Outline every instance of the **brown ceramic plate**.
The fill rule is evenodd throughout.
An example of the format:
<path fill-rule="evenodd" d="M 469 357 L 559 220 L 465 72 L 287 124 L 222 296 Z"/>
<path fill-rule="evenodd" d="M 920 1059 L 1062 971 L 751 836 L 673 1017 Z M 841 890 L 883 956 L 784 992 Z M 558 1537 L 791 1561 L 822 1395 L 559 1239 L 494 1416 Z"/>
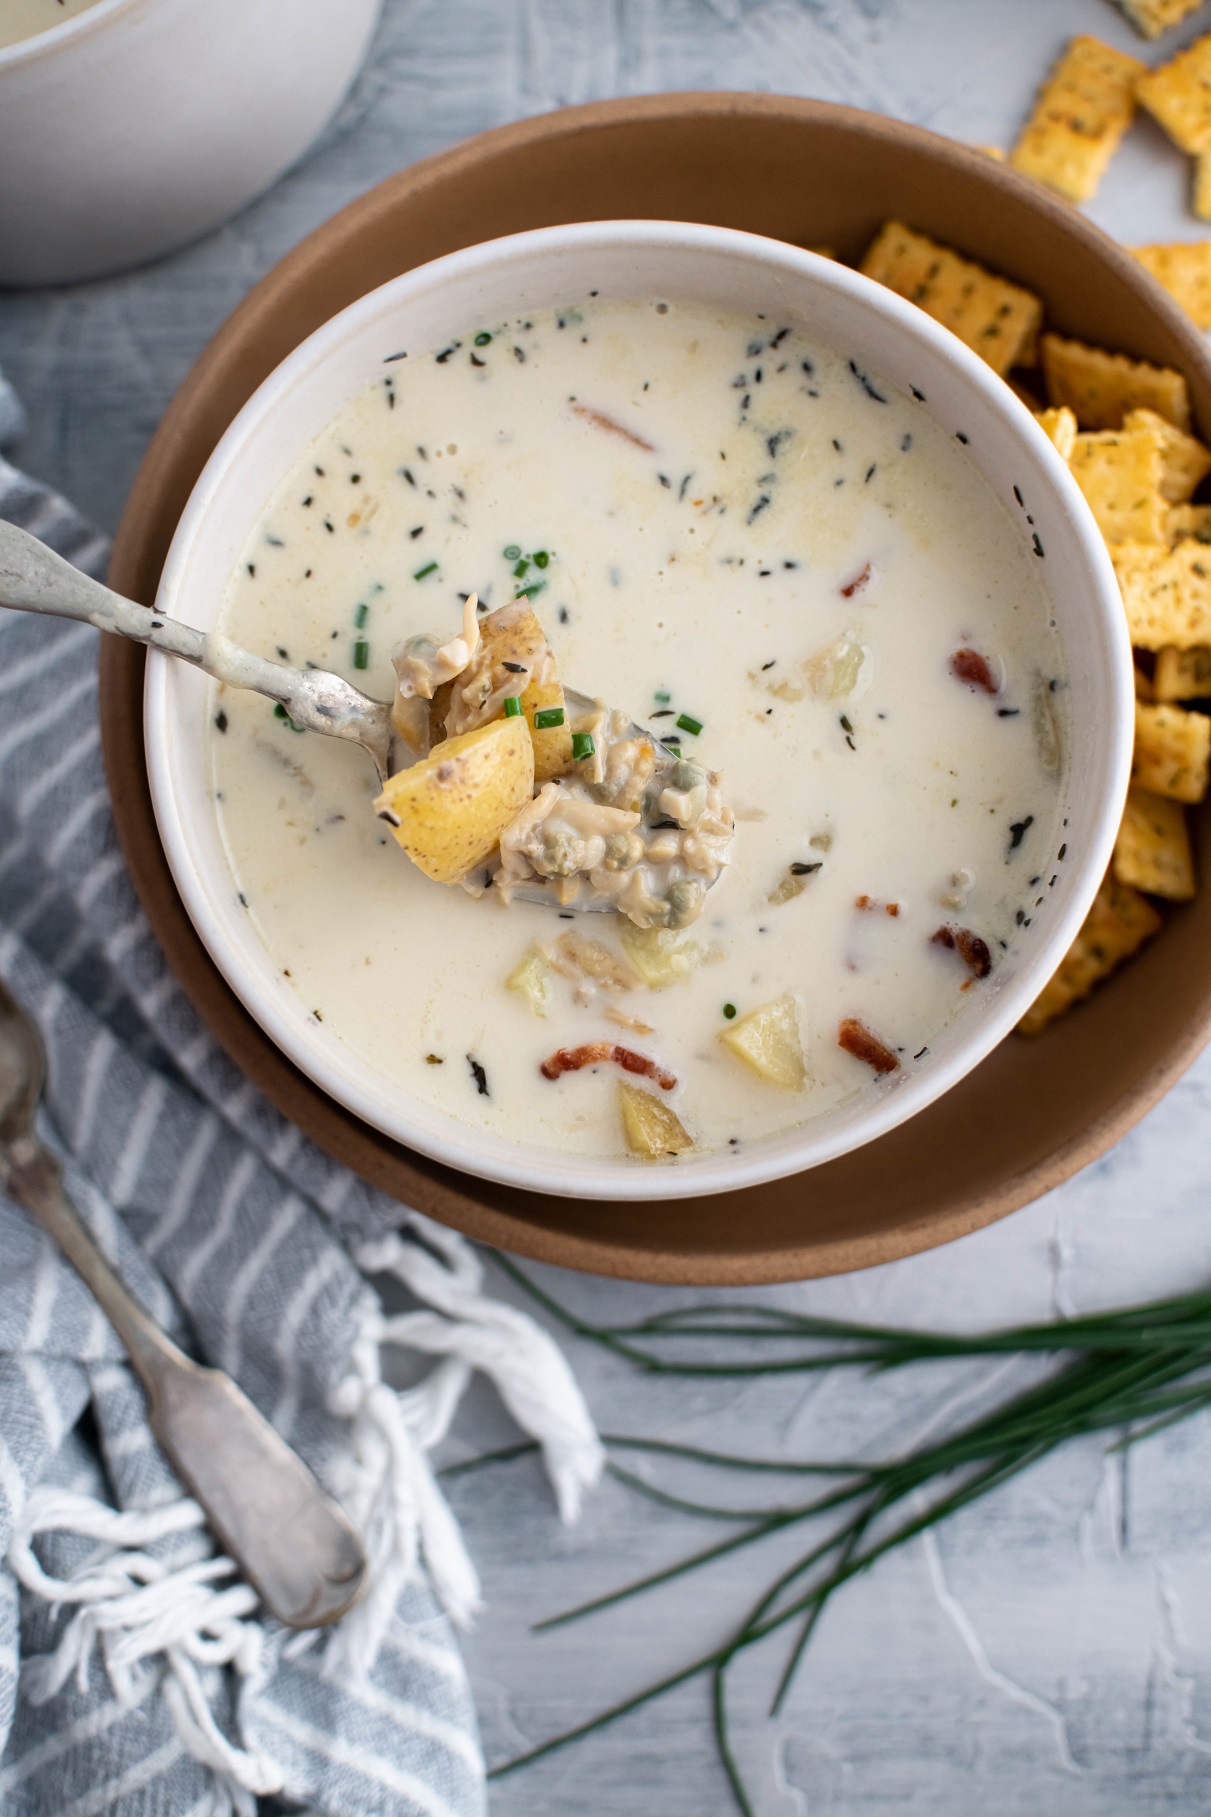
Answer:
<path fill-rule="evenodd" d="M 1201 337 L 1134 260 L 1065 203 L 978 152 L 874 115 L 797 99 L 754 95 L 686 94 L 592 104 L 490 132 L 384 182 L 311 235 L 258 285 L 206 349 L 173 402 L 139 472 L 116 542 L 110 583 L 149 603 L 182 508 L 213 446 L 253 390 L 298 343 L 340 309 L 400 272 L 466 245 L 524 229 L 576 220 L 643 217 L 692 220 L 737 227 L 856 258 L 884 218 L 899 217 L 1041 293 L 1052 328 L 1187 372 L 1202 434 L 1211 436 L 1211 359 Z M 142 738 L 142 651 L 105 639 L 101 661 L 103 737 L 118 827 L 142 902 L 174 968 L 213 1033 L 269 1098 L 321 1146 L 385 1191 L 489 1244 L 577 1269 L 650 1280 L 734 1284 L 840 1273 L 924 1249 L 983 1226 L 1028 1202 L 1100 1154 L 1154 1104 L 1211 1035 L 1211 888 L 1170 918 L 1156 943 L 1088 1003 L 1030 1043 L 1014 1036 L 939 1102 L 878 1142 L 798 1177 L 711 1198 L 627 1204 L 541 1197 L 465 1177 L 401 1148 L 336 1104 L 284 1057 L 239 1003 L 208 957 L 179 900 L 158 839 L 149 795 Z M 1208 846 L 1206 814 L 1198 827 L 1200 849 Z"/>

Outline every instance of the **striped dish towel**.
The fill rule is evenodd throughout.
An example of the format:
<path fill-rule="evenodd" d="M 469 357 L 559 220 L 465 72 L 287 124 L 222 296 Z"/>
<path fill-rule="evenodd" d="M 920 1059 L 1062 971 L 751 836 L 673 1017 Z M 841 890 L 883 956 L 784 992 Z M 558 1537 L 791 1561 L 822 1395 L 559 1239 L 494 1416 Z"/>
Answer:
<path fill-rule="evenodd" d="M 471 1700 L 451 1624 L 467 1621 L 478 1601 L 475 1574 L 428 1462 L 475 1367 L 490 1374 L 515 1420 L 538 1440 L 565 1520 L 601 1469 L 601 1450 L 579 1391 L 557 1346 L 524 1315 L 483 1295 L 477 1256 L 462 1239 L 377 1193 L 315 1149 L 249 1085 L 195 1017 L 143 919 L 116 842 L 101 763 L 96 703 L 97 636 L 89 627 L 0 610 L 0 972 L 38 1020 L 49 1053 L 44 1135 L 62 1156 L 71 1196 L 135 1293 L 190 1352 L 229 1371 L 342 1500 L 367 1540 L 369 1591 L 335 1630 L 294 1637 L 259 1614 L 254 1594 L 221 1556 L 150 1435 L 142 1394 L 96 1302 L 23 1212 L 0 1198 L 0 1804 L 9 1817 L 211 1817 L 287 1808 L 344 1817 L 474 1817 L 484 1809 L 483 1773 Z M 71 507 L 0 459 L 0 511 L 93 574 L 103 571 L 106 545 Z M 382 1383 L 379 1356 L 392 1343 L 435 1359 L 419 1386 L 399 1395 Z M 361 1270 L 394 1272 L 410 1289 L 418 1309 L 388 1318 Z M 0 446 L 20 429 L 16 399 L 0 377 Z"/>

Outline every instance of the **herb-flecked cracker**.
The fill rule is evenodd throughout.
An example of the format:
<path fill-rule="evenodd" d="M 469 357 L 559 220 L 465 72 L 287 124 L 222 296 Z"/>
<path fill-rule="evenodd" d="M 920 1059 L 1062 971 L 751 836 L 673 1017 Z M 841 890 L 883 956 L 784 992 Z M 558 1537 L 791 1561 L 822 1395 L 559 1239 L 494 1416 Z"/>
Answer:
<path fill-rule="evenodd" d="M 1117 5 L 1144 38 L 1153 39 L 1182 19 L 1201 4 L 1203 0 L 1116 0 Z"/>
<path fill-rule="evenodd" d="M 1168 645 L 1158 652 L 1153 679 L 1153 699 L 1162 702 L 1178 701 L 1211 697 L 1211 646 L 1197 645 L 1183 650 Z"/>
<path fill-rule="evenodd" d="M 1034 412 L 1035 417 L 1063 459 L 1069 460 L 1078 432 L 1075 415 L 1067 406 Z"/>
<path fill-rule="evenodd" d="M 1194 177 L 1191 195 L 1191 206 L 1193 214 L 1200 220 L 1211 221 L 1211 153 L 1204 152 L 1196 158 Z"/>
<path fill-rule="evenodd" d="M 1133 430 L 1087 432 L 1077 435 L 1068 464 L 1090 507 L 1107 544 L 1127 542 L 1167 543 L 1166 505 L 1160 490 L 1162 471 L 1162 440 L 1156 430 L 1146 427 Z"/>
<path fill-rule="evenodd" d="M 1211 543 L 1211 505 L 1201 504 L 1170 505 L 1166 519 L 1167 534 L 1171 544 L 1175 545 L 1184 540 L 1195 539 L 1204 544 Z"/>
<path fill-rule="evenodd" d="M 1036 98 L 1033 109 L 1010 155 L 1010 165 L 1078 203 L 1091 198 L 1136 110 L 1135 83 L 1146 67 L 1137 59 L 1119 52 L 1088 35 L 1074 37 L 1053 67 Z"/>
<path fill-rule="evenodd" d="M 1137 99 L 1148 110 L 1180 148 L 1189 153 L 1199 154 L 1211 151 L 1211 34 L 1207 34 L 1167 63 L 1141 75 L 1136 86 Z"/>
<path fill-rule="evenodd" d="M 1081 929 L 1058 970 L 1017 1025 L 1021 1033 L 1034 1034 L 1087 995 L 1161 927 L 1163 918 L 1142 894 L 1109 875 L 1104 880 Z"/>
<path fill-rule="evenodd" d="M 1151 409 L 1182 430 L 1188 430 L 1191 418 L 1186 378 L 1174 369 L 1157 367 L 1050 333 L 1041 336 L 1041 354 L 1048 404 L 1054 407 L 1066 405 L 1073 410 L 1082 429 L 1120 429 L 1127 412 L 1137 408 Z"/>
<path fill-rule="evenodd" d="M 1124 601 L 1132 643 L 1139 649 L 1157 651 L 1170 644 L 1180 649 L 1211 643 L 1211 549 L 1197 540 L 1185 540 L 1168 550 L 1155 544 L 1124 543 L 1112 547 L 1110 552 Z"/>
<path fill-rule="evenodd" d="M 1134 787 L 1130 788 L 1113 853 L 1113 875 L 1121 883 L 1171 901 L 1190 900 L 1195 893 L 1193 857 L 1183 806 L 1177 801 Z"/>
<path fill-rule="evenodd" d="M 1037 296 L 897 222 L 887 222 L 866 252 L 860 271 L 923 309 L 977 352 L 1002 377 L 1013 365 L 1028 365 L 1035 361 L 1043 308 Z"/>
<path fill-rule="evenodd" d="M 1131 774 L 1133 784 L 1174 800 L 1193 804 L 1201 800 L 1206 792 L 1211 754 L 1211 718 L 1170 703 L 1150 705 L 1135 702 L 1135 745 Z"/>
<path fill-rule="evenodd" d="M 1136 257 L 1179 304 L 1200 328 L 1211 329 L 1211 240 L 1138 246 L 1131 249 Z"/>
<path fill-rule="evenodd" d="M 1124 429 L 1129 432 L 1139 429 L 1155 431 L 1160 439 L 1162 462 L 1160 489 L 1163 498 L 1171 504 L 1182 504 L 1188 501 L 1201 481 L 1211 469 L 1211 451 L 1194 437 L 1179 429 L 1152 410 L 1139 408 L 1129 411 L 1124 418 Z"/>
<path fill-rule="evenodd" d="M 1211 220 L 1211 44 L 1211 34 L 1207 34 L 1160 68 L 1145 73 L 1136 84 L 1137 98 L 1182 150 L 1196 157 L 1192 202 L 1194 213 L 1200 218 Z"/>

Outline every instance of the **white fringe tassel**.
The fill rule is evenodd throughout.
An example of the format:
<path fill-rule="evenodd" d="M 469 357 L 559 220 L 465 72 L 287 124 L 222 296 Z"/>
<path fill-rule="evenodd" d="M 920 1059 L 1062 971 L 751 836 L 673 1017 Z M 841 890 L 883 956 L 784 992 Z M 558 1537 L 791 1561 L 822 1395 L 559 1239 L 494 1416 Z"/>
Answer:
<path fill-rule="evenodd" d="M 325 1651 L 324 1672 L 359 1679 L 372 1670 L 401 1590 L 414 1576 L 422 1554 L 435 1590 L 452 1621 L 465 1627 L 480 1605 L 478 1577 L 426 1454 L 443 1439 L 475 1368 L 489 1375 L 519 1427 L 539 1442 L 564 1522 L 576 1520 L 584 1491 L 600 1478 L 605 1456 L 583 1397 L 559 1348 L 532 1319 L 482 1293 L 482 1269 L 473 1248 L 458 1235 L 414 1213 L 403 1228 L 422 1240 L 395 1233 L 360 1246 L 354 1258 L 366 1272 L 393 1275 L 433 1309 L 385 1317 L 379 1302 L 367 1300 L 346 1375 L 329 1396 L 332 1409 L 351 1421 L 351 1450 L 333 1465 L 331 1483 L 365 1538 L 370 1560 L 367 1591 L 336 1629 Z M 419 1350 L 443 1358 L 418 1386 L 397 1394 L 381 1381 L 381 1351 L 388 1344 Z"/>
<path fill-rule="evenodd" d="M 239 1749 L 218 1728 L 202 1683 L 201 1672 L 228 1664 L 244 1677 L 260 1664 L 263 1630 L 248 1618 L 258 1603 L 254 1591 L 239 1579 L 219 1588 L 217 1580 L 235 1577 L 236 1566 L 226 1557 L 207 1556 L 173 1566 L 141 1549 L 164 1538 L 203 1529 L 205 1517 L 197 1503 L 185 1498 L 149 1511 L 116 1511 L 86 1495 L 40 1486 L 31 1492 L 11 1540 L 7 1561 L 24 1587 L 55 1605 L 77 1606 L 54 1652 L 25 1662 L 22 1679 L 35 1703 L 49 1700 L 73 1674 L 81 1691 L 87 1689 L 93 1644 L 99 1640 L 106 1670 L 118 1702 L 133 1707 L 146 1687 L 144 1660 L 163 1655 L 161 1687 L 183 1745 L 192 1756 L 212 1768 L 218 1781 L 214 1811 L 255 1817 L 255 1795 L 281 1791 L 282 1771 L 268 1756 Z M 38 1534 L 64 1531 L 99 1542 L 97 1552 L 72 1579 L 53 1578 L 43 1570 L 32 1548 Z"/>
<path fill-rule="evenodd" d="M 362 1680 L 372 1670 L 401 1594 L 424 1566 L 450 1619 L 465 1627 L 480 1604 L 477 1575 L 427 1455 L 445 1435 L 474 1369 L 489 1375 L 517 1424 L 540 1445 L 563 1521 L 576 1520 L 584 1491 L 599 1479 L 605 1457 L 583 1397 L 559 1348 L 528 1316 L 483 1294 L 479 1259 L 465 1239 L 414 1212 L 404 1226 L 417 1241 L 396 1233 L 360 1247 L 355 1258 L 362 1269 L 394 1275 L 431 1309 L 389 1317 L 367 1292 L 345 1375 L 330 1392 L 331 1411 L 349 1420 L 349 1447 L 329 1464 L 329 1483 L 363 1536 L 368 1556 L 367 1588 L 358 1604 L 326 1635 L 324 1674 Z M 255 1796 L 283 1790 L 283 1774 L 270 1757 L 237 1748 L 217 1727 L 201 1676 L 225 1665 L 246 1677 L 260 1664 L 264 1634 L 252 1615 L 257 1598 L 238 1578 L 231 1560 L 208 1555 L 171 1566 L 141 1549 L 168 1536 L 203 1528 L 202 1509 L 186 1498 L 151 1511 L 116 1511 L 86 1496 L 46 1487 L 33 1490 L 9 1548 L 8 1561 L 23 1586 L 54 1604 L 78 1606 L 53 1654 L 25 1663 L 24 1678 L 36 1700 L 51 1698 L 73 1673 L 83 1690 L 95 1641 L 119 1701 L 133 1703 L 146 1686 L 144 1660 L 163 1655 L 162 1689 L 184 1748 L 216 1773 L 215 1817 L 255 1817 Z M 53 1530 L 97 1540 L 96 1555 L 71 1579 L 54 1579 L 44 1572 L 32 1548 L 36 1536 Z M 398 1394 L 382 1381 L 381 1349 L 390 1343 L 442 1358 L 419 1385 Z M 318 1643 L 315 1631 L 290 1637 L 288 1656 Z"/>

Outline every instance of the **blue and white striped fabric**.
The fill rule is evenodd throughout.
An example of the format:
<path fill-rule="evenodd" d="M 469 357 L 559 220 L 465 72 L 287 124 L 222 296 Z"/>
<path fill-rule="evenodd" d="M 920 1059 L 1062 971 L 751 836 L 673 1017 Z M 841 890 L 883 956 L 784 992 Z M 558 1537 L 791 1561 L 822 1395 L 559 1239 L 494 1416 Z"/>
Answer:
<path fill-rule="evenodd" d="M 210 1039 L 163 961 L 126 876 L 108 809 L 96 710 L 96 633 L 74 624 L 0 611 L 0 972 L 39 1021 L 50 1059 L 45 1134 L 64 1157 L 70 1193 L 136 1293 L 191 1352 L 230 1371 L 344 1501 L 365 1532 L 373 1568 L 371 1594 L 330 1636 L 299 1640 L 257 1618 L 252 1594 L 221 1561 L 151 1436 L 140 1391 L 96 1303 L 24 1213 L 0 1199 L 0 1515 L 0 1799 L 10 1817 L 198 1816 L 286 1808 L 345 1816 L 474 1817 L 484 1809 L 483 1774 L 468 1686 L 444 1608 L 465 1616 L 475 1604 L 475 1579 L 424 1455 L 447 1426 L 472 1365 L 487 1366 L 519 1421 L 541 1440 L 566 1519 L 601 1462 L 592 1427 L 559 1351 L 520 1314 L 484 1299 L 471 1249 L 341 1170 L 277 1115 Z M 0 460 L 0 510 L 95 575 L 104 567 L 105 544 L 68 505 Z M 405 1342 L 442 1357 L 420 1389 L 397 1397 L 378 1378 L 381 1341 Z M 350 1250 L 368 1267 L 392 1266 L 433 1309 L 386 1321 Z M 0 377 L 0 443 L 20 426 L 16 399 Z"/>

